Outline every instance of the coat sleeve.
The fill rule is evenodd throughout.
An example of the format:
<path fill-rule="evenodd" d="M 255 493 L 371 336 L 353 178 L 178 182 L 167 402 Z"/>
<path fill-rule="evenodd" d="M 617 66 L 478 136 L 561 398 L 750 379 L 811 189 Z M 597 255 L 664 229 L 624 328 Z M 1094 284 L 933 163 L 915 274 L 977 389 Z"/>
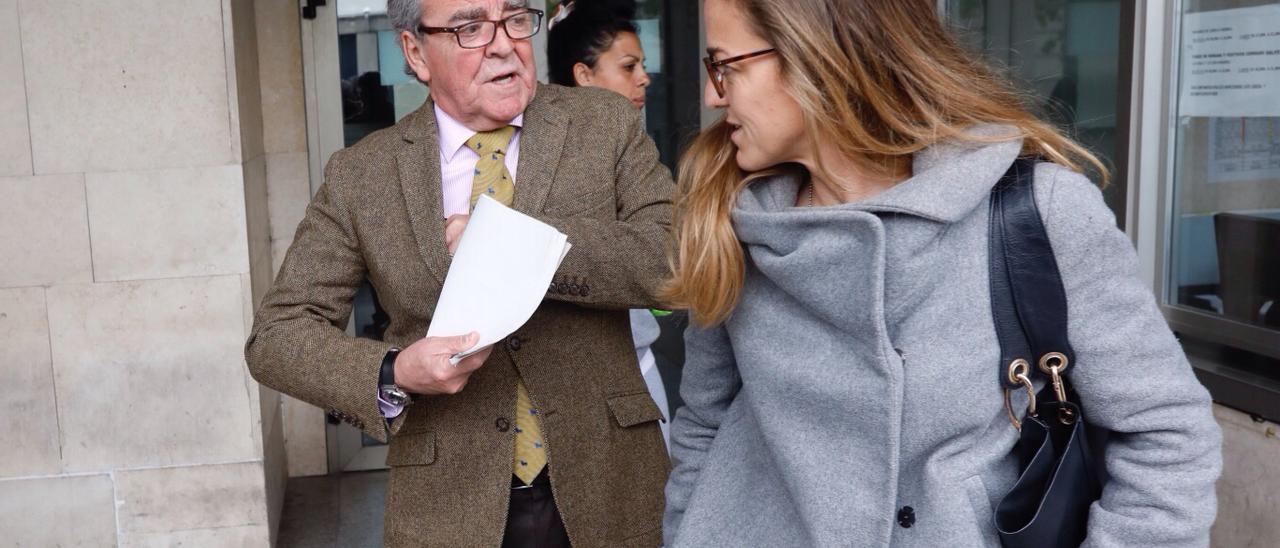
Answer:
<path fill-rule="evenodd" d="M 590 290 L 577 295 L 548 293 L 546 297 L 601 308 L 645 308 L 661 306 L 655 296 L 660 284 L 670 276 L 666 255 L 672 217 L 671 197 L 675 189 L 670 173 L 660 162 L 656 147 L 645 131 L 640 112 L 626 103 L 625 110 L 619 110 L 626 119 L 625 132 L 612 176 L 616 191 L 616 218 L 612 220 L 588 217 L 538 218 L 568 236 L 572 246 L 554 278 L 586 287 Z"/>
<path fill-rule="evenodd" d="M 686 358 L 680 390 L 685 405 L 677 411 L 670 428 L 672 460 L 674 464 L 666 489 L 666 506 L 663 526 L 665 546 L 673 546 L 706 457 L 732 402 L 740 391 L 741 381 L 734 359 L 730 339 L 722 325 L 703 329 L 692 325 L 685 331 Z"/>
<path fill-rule="evenodd" d="M 339 188 L 346 172 L 359 167 L 342 163 L 343 154 L 340 150 L 326 166 L 325 182 L 308 206 L 274 283 L 263 299 L 256 314 L 245 352 L 247 363 L 254 378 L 264 385 L 325 409 L 335 410 L 371 437 L 386 442 L 387 428 L 377 403 L 377 380 L 382 359 L 391 346 L 385 342 L 350 337 L 345 330 L 352 308 L 352 299 L 366 276 L 366 268 L 350 215 L 341 199 Z"/>
<path fill-rule="evenodd" d="M 1110 477 L 1101 498 L 1090 508 L 1086 546 L 1208 546 L 1209 531 L 1216 514 L 1215 483 L 1221 468 L 1221 432 L 1213 417 L 1211 397 L 1197 379 L 1180 346 L 1167 325 L 1150 290 L 1138 277 L 1136 252 L 1126 235 L 1119 229 L 1098 188 L 1083 176 L 1054 165 L 1042 165 L 1037 171 L 1037 199 L 1054 251 L 1068 299 L 1068 335 L 1076 354 L 1076 363 L 1068 365 L 1067 378 L 1078 392 L 1087 420 L 1112 432 L 1105 456 Z"/>

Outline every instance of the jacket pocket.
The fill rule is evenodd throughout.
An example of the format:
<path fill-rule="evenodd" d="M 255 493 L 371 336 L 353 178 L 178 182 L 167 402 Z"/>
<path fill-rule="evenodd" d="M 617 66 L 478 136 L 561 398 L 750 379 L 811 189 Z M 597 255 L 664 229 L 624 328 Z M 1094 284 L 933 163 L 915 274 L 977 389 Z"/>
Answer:
<path fill-rule="evenodd" d="M 978 535 L 982 540 L 984 545 L 990 547 L 1000 547 L 1001 543 L 995 525 L 992 504 L 981 475 L 974 475 L 964 480 L 963 485 L 970 504 L 971 509 L 975 519 Z"/>
<path fill-rule="evenodd" d="M 665 420 L 662 413 L 647 392 L 634 393 L 609 396 L 607 401 L 610 411 L 619 426 L 626 428 L 653 421 Z"/>
<path fill-rule="evenodd" d="M 402 434 L 393 438 L 388 450 L 386 461 L 387 466 L 407 466 L 428 465 L 434 462 L 436 456 L 435 437 L 434 432 L 419 432 L 415 433 Z"/>

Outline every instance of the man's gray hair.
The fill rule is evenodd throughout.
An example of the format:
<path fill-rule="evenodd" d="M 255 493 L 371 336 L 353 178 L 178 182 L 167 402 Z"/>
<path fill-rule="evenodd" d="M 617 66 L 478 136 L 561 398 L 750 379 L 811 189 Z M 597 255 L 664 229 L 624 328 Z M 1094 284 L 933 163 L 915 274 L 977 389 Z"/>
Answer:
<path fill-rule="evenodd" d="M 422 0 L 387 0 L 387 15 L 394 29 L 398 31 L 407 31 L 418 36 L 418 28 L 421 23 L 422 9 L 421 4 Z"/>

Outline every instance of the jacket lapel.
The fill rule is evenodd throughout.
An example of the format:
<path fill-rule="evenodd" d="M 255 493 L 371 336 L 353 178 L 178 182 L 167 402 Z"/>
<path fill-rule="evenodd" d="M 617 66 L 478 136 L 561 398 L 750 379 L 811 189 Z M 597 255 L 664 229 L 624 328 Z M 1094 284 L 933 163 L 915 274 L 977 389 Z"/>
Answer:
<path fill-rule="evenodd" d="M 513 208 L 530 216 L 539 213 L 542 209 L 555 177 L 555 173 L 562 153 L 567 131 L 567 117 L 561 110 L 557 101 L 555 88 L 540 85 L 533 100 L 526 109 L 520 143 L 520 156 L 516 179 Z"/>
<path fill-rule="evenodd" d="M 438 133 L 434 116 L 433 103 L 429 98 L 426 103 L 411 115 L 404 123 L 401 134 L 407 145 L 400 148 L 396 155 L 399 172 L 399 180 L 412 230 L 421 254 L 433 276 L 442 284 L 448 271 L 450 262 L 444 237 L 444 229 L 441 168 L 439 157 Z"/>

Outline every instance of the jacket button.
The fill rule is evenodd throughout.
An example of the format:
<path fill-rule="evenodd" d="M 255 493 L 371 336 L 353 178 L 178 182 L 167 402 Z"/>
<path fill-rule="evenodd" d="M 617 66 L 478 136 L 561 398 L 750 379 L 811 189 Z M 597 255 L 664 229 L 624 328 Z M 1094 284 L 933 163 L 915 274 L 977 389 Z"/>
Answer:
<path fill-rule="evenodd" d="M 495 420 L 495 425 L 496 429 L 500 432 L 507 432 L 511 426 L 507 418 L 500 417 Z"/>
<path fill-rule="evenodd" d="M 909 528 L 913 526 L 916 520 L 914 509 L 909 506 L 905 506 L 898 511 L 897 519 L 900 526 L 904 528 Z"/>
<path fill-rule="evenodd" d="M 554 293 L 556 292 L 558 287 L 556 282 L 552 281 L 549 285 L 548 292 L 550 293 Z"/>
<path fill-rule="evenodd" d="M 521 349 L 522 343 L 521 339 L 516 336 L 511 336 L 507 341 L 507 346 L 509 350 L 514 351 L 518 351 Z"/>
<path fill-rule="evenodd" d="M 579 285 L 576 283 L 572 283 L 568 285 L 568 293 L 571 295 L 577 295 L 579 292 Z"/>
<path fill-rule="evenodd" d="M 580 286 L 580 290 L 579 295 L 585 297 L 588 295 L 589 291 L 589 286 L 584 284 Z"/>

